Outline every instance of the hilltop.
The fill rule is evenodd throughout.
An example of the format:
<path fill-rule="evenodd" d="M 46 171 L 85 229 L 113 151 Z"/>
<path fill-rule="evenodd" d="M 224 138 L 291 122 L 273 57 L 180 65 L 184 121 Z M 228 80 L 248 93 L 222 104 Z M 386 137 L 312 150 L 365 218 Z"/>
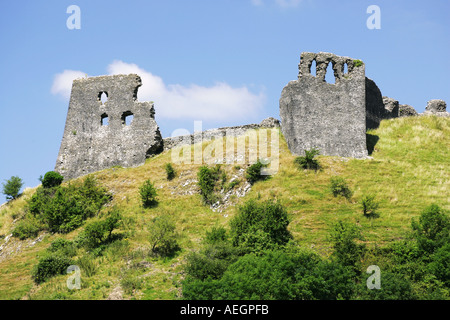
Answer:
<path fill-rule="evenodd" d="M 31 276 L 34 267 L 53 241 L 60 238 L 74 240 L 83 229 L 84 225 L 66 234 L 42 232 L 32 239 L 20 240 L 11 236 L 11 232 L 26 214 L 28 201 L 37 189 L 26 189 L 22 196 L 0 208 L 0 299 L 177 299 L 181 297 L 181 281 L 184 276 L 185 259 L 191 250 L 198 250 L 207 230 L 220 226 L 228 229 L 230 220 L 235 216 L 240 205 L 251 199 L 260 201 L 276 199 L 286 208 L 290 221 L 288 228 L 299 245 L 312 250 L 327 258 L 332 252 L 329 236 L 333 226 L 338 220 L 354 223 L 360 228 L 367 246 L 382 247 L 392 242 L 407 238 L 412 220 L 431 204 L 436 204 L 445 210 L 450 210 L 450 178 L 448 150 L 450 150 L 450 118 L 433 116 L 419 116 L 382 120 L 379 128 L 367 132 L 370 159 L 357 159 L 328 156 L 317 156 L 322 168 L 318 171 L 300 170 L 294 164 L 294 158 L 280 132 L 280 155 L 278 172 L 268 179 L 254 183 L 251 187 L 245 181 L 244 173 L 247 166 L 221 165 L 228 182 L 233 178 L 238 182 L 225 207 L 215 208 L 203 204 L 197 183 L 197 173 L 201 165 L 173 165 L 177 175 L 172 181 L 166 178 L 165 165 L 171 162 L 170 150 L 148 159 L 143 166 L 132 168 L 113 167 L 92 174 L 100 185 L 106 188 L 112 195 L 112 199 L 100 212 L 110 210 L 113 206 L 119 209 L 123 217 L 122 225 L 114 232 L 123 236 L 109 245 L 103 254 L 91 260 L 89 266 L 91 273 L 81 272 L 82 285 L 80 290 L 69 290 L 66 286 L 67 275 L 56 276 L 39 285 L 34 282 Z M 149 255 L 148 226 L 155 217 L 168 214 L 174 219 L 181 249 L 174 256 L 162 258 Z M 143 209 L 139 196 L 139 188 L 148 178 L 152 181 L 158 193 L 158 205 Z M 330 178 L 339 176 L 345 179 L 353 193 L 351 198 L 334 197 L 330 190 Z M 362 214 L 360 200 L 366 194 L 373 194 L 379 202 L 378 216 L 369 219 Z M 83 176 L 70 182 L 83 181 Z"/>

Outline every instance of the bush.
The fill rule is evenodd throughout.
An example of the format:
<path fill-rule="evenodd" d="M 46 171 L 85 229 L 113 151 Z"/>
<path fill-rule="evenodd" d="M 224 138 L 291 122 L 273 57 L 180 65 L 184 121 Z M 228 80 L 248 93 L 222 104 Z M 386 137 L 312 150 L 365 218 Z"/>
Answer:
<path fill-rule="evenodd" d="M 171 163 L 167 163 L 165 166 L 166 176 L 167 174 L 167 179 L 170 180 L 174 179 L 176 174 L 174 169 Z"/>
<path fill-rule="evenodd" d="M 48 252 L 53 253 L 59 253 L 64 256 L 68 257 L 72 257 L 76 255 L 76 252 L 77 246 L 73 241 L 64 239 L 63 238 L 59 238 L 55 240 L 54 240 L 47 249 Z"/>
<path fill-rule="evenodd" d="M 325 262 L 317 255 L 309 252 L 289 253 L 281 251 L 267 251 L 262 255 L 248 254 L 240 258 L 228 267 L 221 278 L 216 279 L 211 277 L 202 280 L 188 276 L 183 282 L 183 295 L 185 299 L 254 300 L 286 300 L 299 299 L 303 300 L 318 299 L 349 299 L 353 292 L 352 272 L 348 269 L 337 264 Z"/>
<path fill-rule="evenodd" d="M 364 195 L 362 199 L 361 200 L 361 204 L 363 211 L 364 216 L 372 216 L 376 215 L 376 211 L 378 208 L 379 204 L 375 199 L 375 195 Z"/>
<path fill-rule="evenodd" d="M 2 193 L 6 195 L 6 200 L 11 200 L 15 199 L 20 195 L 20 191 L 23 185 L 23 183 L 22 179 L 16 176 L 12 176 L 9 180 L 6 180 L 6 183 L 2 183 L 3 187 Z"/>
<path fill-rule="evenodd" d="M 234 246 L 241 246 L 250 252 L 256 252 L 265 249 L 274 248 L 285 245 L 293 237 L 287 228 L 289 221 L 286 209 L 278 202 L 268 201 L 259 203 L 254 200 L 250 200 L 238 209 L 238 213 L 230 222 L 232 241 Z"/>
<path fill-rule="evenodd" d="M 200 188 L 200 193 L 202 197 L 203 203 L 210 205 L 218 201 L 219 197 L 215 194 L 216 188 L 217 183 L 221 177 L 223 178 L 224 173 L 221 169 L 220 165 L 216 165 L 216 167 L 212 168 L 205 166 L 200 167 L 197 175 L 198 177 L 198 185 Z"/>
<path fill-rule="evenodd" d="M 42 180 L 42 186 L 45 188 L 50 188 L 55 187 L 60 185 L 64 179 L 64 177 L 58 173 L 53 171 L 50 171 L 45 174 L 43 179 Z"/>
<path fill-rule="evenodd" d="M 405 277 L 405 275 L 382 270 L 380 276 L 381 276 L 380 280 L 381 288 L 379 289 L 367 289 L 367 280 L 370 275 L 365 273 L 364 280 L 360 282 L 357 298 L 365 300 L 414 300 L 415 298 L 410 280 Z"/>
<path fill-rule="evenodd" d="M 148 227 L 149 235 L 149 240 L 151 248 L 152 253 L 157 254 L 163 256 L 169 256 L 173 255 L 176 251 L 180 249 L 178 243 L 178 235 L 175 229 L 176 229 L 175 224 L 171 218 L 167 215 L 162 215 L 153 219 Z"/>
<path fill-rule="evenodd" d="M 319 150 L 315 149 L 316 148 L 312 148 L 309 150 L 305 150 L 305 156 L 299 156 L 294 159 L 294 163 L 301 169 L 305 169 L 316 170 L 320 169 L 320 165 L 317 159 L 313 159 L 318 155 L 319 155 Z"/>
<path fill-rule="evenodd" d="M 139 188 L 139 191 L 143 207 L 148 208 L 153 206 L 157 204 L 157 193 L 156 188 L 155 188 L 150 180 L 146 180 L 143 185 Z"/>
<path fill-rule="evenodd" d="M 222 242 L 227 241 L 227 232 L 225 228 L 221 226 L 219 227 L 213 227 L 210 232 L 207 229 L 205 237 L 204 242 L 208 244 L 214 244 Z"/>
<path fill-rule="evenodd" d="M 88 248 L 92 249 L 96 248 L 105 243 L 111 240 L 112 231 L 117 228 L 122 217 L 121 216 L 118 210 L 114 209 L 108 216 L 106 219 L 92 222 L 86 226 L 82 236 L 83 238 L 83 244 Z"/>
<path fill-rule="evenodd" d="M 420 250 L 428 254 L 432 253 L 437 249 L 441 247 L 445 244 L 450 241 L 450 217 L 439 207 L 435 203 L 424 210 L 420 216 L 418 221 L 413 218 L 412 225 L 413 235 L 417 242 Z"/>
<path fill-rule="evenodd" d="M 334 197 L 336 197 L 340 195 L 344 197 L 348 200 L 352 197 L 352 192 L 349 187 L 345 179 L 341 177 L 337 176 L 335 177 L 331 177 L 330 184 L 330 189 Z"/>
<path fill-rule="evenodd" d="M 256 182 L 256 181 L 263 180 L 268 177 L 266 175 L 262 175 L 261 172 L 262 168 L 266 166 L 258 160 L 257 162 L 249 166 L 246 171 L 246 178 L 248 182 L 252 184 Z"/>
<path fill-rule="evenodd" d="M 37 237 L 38 233 L 44 229 L 44 226 L 37 219 L 32 216 L 28 216 L 23 220 L 19 221 L 13 230 L 12 233 L 13 236 L 22 240 L 29 238 L 33 238 Z"/>
<path fill-rule="evenodd" d="M 68 267 L 72 264 L 72 260 L 62 255 L 56 254 L 50 254 L 40 259 L 38 263 L 35 267 L 32 273 L 32 276 L 35 282 L 38 284 L 42 283 L 46 281 L 50 278 L 54 276 L 66 273 Z"/>
<path fill-rule="evenodd" d="M 96 181 L 92 177 L 88 176 L 81 184 L 70 184 L 66 187 L 60 186 L 52 188 L 47 188 L 39 187 L 36 192 L 31 198 L 29 202 L 30 212 L 38 219 L 43 222 L 48 230 L 52 232 L 67 233 L 81 226 L 84 220 L 97 214 L 103 205 L 110 201 L 111 195 L 103 188 L 97 185 Z"/>
<path fill-rule="evenodd" d="M 344 221 L 338 221 L 334 227 L 331 233 L 331 239 L 334 251 L 333 251 L 332 255 L 336 260 L 339 263 L 345 266 L 353 267 L 354 270 L 358 272 L 361 268 L 361 260 L 366 250 L 365 245 L 363 244 L 358 244 L 355 240 L 363 240 L 360 232 L 355 224 L 347 223 L 342 222 Z"/>
<path fill-rule="evenodd" d="M 435 275 L 437 279 L 441 281 L 450 289 L 450 242 L 437 249 L 432 257 L 432 261 L 429 265 L 428 268 L 431 273 Z"/>

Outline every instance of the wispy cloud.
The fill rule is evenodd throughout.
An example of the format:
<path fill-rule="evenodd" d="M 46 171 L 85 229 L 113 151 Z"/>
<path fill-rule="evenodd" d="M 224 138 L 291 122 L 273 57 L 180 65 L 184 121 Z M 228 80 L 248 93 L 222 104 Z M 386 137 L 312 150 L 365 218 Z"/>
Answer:
<path fill-rule="evenodd" d="M 87 75 L 81 71 L 69 70 L 65 70 L 61 73 L 59 73 L 54 76 L 54 80 L 51 89 L 51 94 L 58 95 L 67 100 L 70 98 L 71 89 L 73 80 L 84 77 Z"/>
<path fill-rule="evenodd" d="M 107 72 L 111 75 L 136 73 L 142 78 L 142 85 L 138 91 L 138 101 L 153 101 L 155 105 L 155 110 L 158 117 L 168 119 L 205 120 L 217 121 L 254 119 L 263 112 L 266 97 L 263 91 L 256 93 L 251 92 L 246 86 L 235 88 L 224 82 L 219 82 L 207 87 L 194 84 L 188 86 L 177 84 L 165 84 L 162 78 L 134 64 L 116 60 L 107 66 Z M 86 76 L 82 71 L 67 70 L 55 76 L 51 92 L 56 95 L 69 99 L 73 79 Z"/>

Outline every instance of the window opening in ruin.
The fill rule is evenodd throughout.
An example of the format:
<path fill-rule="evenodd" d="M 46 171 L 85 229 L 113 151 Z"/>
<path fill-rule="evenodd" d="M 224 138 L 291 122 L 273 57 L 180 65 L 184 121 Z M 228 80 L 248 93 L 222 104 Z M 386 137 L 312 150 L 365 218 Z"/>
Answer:
<path fill-rule="evenodd" d="M 100 102 L 101 100 L 102 104 L 105 104 L 107 102 L 108 98 L 108 93 L 105 91 L 101 91 L 100 93 L 99 91 L 99 97 L 98 95 Z"/>
<path fill-rule="evenodd" d="M 343 74 L 348 74 L 348 64 L 346 63 L 344 63 L 344 67 Z"/>
<path fill-rule="evenodd" d="M 329 62 L 326 69 L 325 80 L 326 82 L 331 84 L 335 84 L 335 80 L 334 71 L 332 66 L 332 62 Z"/>
<path fill-rule="evenodd" d="M 105 113 L 101 115 L 101 125 L 103 126 L 107 126 L 109 123 L 108 115 Z"/>
<path fill-rule="evenodd" d="M 310 70 L 311 75 L 316 76 L 316 62 L 317 61 L 313 60 L 311 65 Z"/>
<path fill-rule="evenodd" d="M 122 124 L 129 125 L 131 125 L 131 123 L 134 117 L 133 113 L 129 111 L 127 111 L 123 113 L 121 118 L 122 120 Z"/>

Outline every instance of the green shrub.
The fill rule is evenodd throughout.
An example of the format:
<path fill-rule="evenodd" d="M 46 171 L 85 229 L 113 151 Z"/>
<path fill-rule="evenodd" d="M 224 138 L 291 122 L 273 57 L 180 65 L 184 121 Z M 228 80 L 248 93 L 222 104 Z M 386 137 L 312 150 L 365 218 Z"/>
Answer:
<path fill-rule="evenodd" d="M 72 257 L 76 255 L 77 244 L 72 241 L 61 238 L 57 238 L 59 239 L 54 240 L 47 249 L 48 252 L 53 253 L 59 253 L 67 257 Z"/>
<path fill-rule="evenodd" d="M 179 236 L 175 229 L 176 229 L 175 224 L 169 215 L 162 215 L 157 217 L 152 220 L 148 227 L 149 236 L 149 240 L 151 248 L 151 252 L 154 254 L 157 254 L 161 256 L 170 256 L 180 249 L 178 242 Z"/>
<path fill-rule="evenodd" d="M 28 214 L 25 218 L 17 223 L 12 232 L 13 236 L 22 240 L 29 238 L 33 238 L 37 237 L 38 233 L 44 229 L 44 227 L 40 221 L 34 217 Z"/>
<path fill-rule="evenodd" d="M 227 241 L 227 232 L 225 228 L 221 226 L 219 227 L 213 227 L 209 232 L 207 229 L 205 237 L 204 242 L 208 244 L 215 244 L 221 242 Z"/>
<path fill-rule="evenodd" d="M 411 225 L 414 237 L 418 244 L 419 249 L 425 253 L 430 254 L 448 242 L 450 242 L 450 216 L 437 205 L 433 204 L 424 210 L 420 216 L 418 221 L 414 218 Z"/>
<path fill-rule="evenodd" d="M 289 221 L 286 209 L 278 202 L 268 201 L 260 203 L 254 200 L 250 200 L 238 209 L 238 213 L 230 222 L 232 242 L 234 246 L 241 246 L 250 252 L 256 252 L 265 249 L 274 248 L 285 245 L 292 237 L 291 233 L 287 229 Z"/>
<path fill-rule="evenodd" d="M 149 208 L 156 205 L 158 201 L 157 200 L 157 193 L 156 188 L 155 188 L 150 180 L 146 180 L 143 184 L 139 189 L 139 193 L 141 198 L 142 204 L 144 208 Z"/>
<path fill-rule="evenodd" d="M 375 195 L 364 195 L 362 199 L 361 200 L 361 204 L 363 211 L 364 216 L 373 216 L 377 214 L 376 210 L 377 211 L 379 204 L 375 199 Z"/>
<path fill-rule="evenodd" d="M 208 244 L 198 252 L 194 252 L 188 255 L 185 270 L 187 276 L 197 279 L 204 280 L 208 278 L 219 279 L 230 265 L 238 259 L 239 253 L 238 249 L 234 247 L 228 241 L 222 241 L 212 244 Z"/>
<path fill-rule="evenodd" d="M 308 150 L 305 150 L 305 156 L 299 156 L 294 159 L 294 163 L 301 169 L 318 170 L 320 169 L 320 164 L 317 159 L 315 159 L 316 156 L 320 154 L 318 149 L 314 148 L 312 148 Z"/>
<path fill-rule="evenodd" d="M 202 197 L 203 203 L 210 205 L 218 201 L 220 199 L 215 192 L 218 187 L 217 183 L 221 177 L 223 181 L 223 176 L 224 172 L 222 170 L 220 165 L 216 165 L 215 167 L 211 168 L 207 166 L 200 167 L 197 175 L 198 177 L 198 185 L 200 188 L 200 193 Z"/>
<path fill-rule="evenodd" d="M 93 249 L 98 247 L 103 244 L 107 243 L 111 238 L 113 230 L 117 228 L 122 217 L 117 209 L 113 209 L 108 215 L 106 219 L 94 221 L 88 224 L 85 228 L 83 234 L 83 244 L 88 248 Z"/>
<path fill-rule="evenodd" d="M 339 195 L 345 197 L 348 201 L 352 196 L 352 192 L 349 187 L 345 179 L 339 176 L 334 176 L 336 177 L 331 177 L 330 184 L 330 189 L 334 197 L 336 197 Z"/>
<path fill-rule="evenodd" d="M 240 258 L 228 267 L 221 278 L 207 277 L 202 280 L 198 278 L 188 277 L 183 281 L 183 297 L 189 300 L 193 299 L 246 300 L 290 300 L 297 299 L 301 300 L 322 299 L 349 299 L 353 292 L 354 285 L 352 280 L 353 274 L 349 269 L 337 264 L 324 261 L 317 255 L 309 252 L 289 253 L 282 251 L 267 251 L 262 255 L 248 254 Z"/>
<path fill-rule="evenodd" d="M 3 186 L 2 193 L 6 195 L 6 200 L 11 200 L 15 199 L 20 195 L 20 191 L 23 185 L 23 183 L 22 179 L 17 176 L 13 176 L 8 180 L 6 180 L 6 183 L 2 183 Z"/>
<path fill-rule="evenodd" d="M 50 278 L 54 276 L 66 273 L 67 269 L 72 263 L 71 259 L 62 255 L 56 254 L 47 255 L 40 259 L 38 263 L 33 270 L 32 275 L 34 281 L 38 284 L 42 283 L 46 281 Z"/>
<path fill-rule="evenodd" d="M 42 186 L 45 188 L 50 188 L 55 187 L 60 185 L 64 179 L 64 177 L 58 173 L 53 171 L 50 171 L 45 174 L 43 179 L 42 180 Z"/>
<path fill-rule="evenodd" d="M 345 266 L 353 267 L 355 271 L 359 271 L 361 268 L 361 261 L 366 251 L 365 245 L 357 243 L 357 240 L 363 240 L 362 236 L 356 225 L 351 223 L 346 223 L 342 221 L 338 221 L 335 225 L 331 233 L 331 237 L 332 245 L 334 250 L 332 255 L 336 260 L 339 263 Z"/>
<path fill-rule="evenodd" d="M 167 179 L 170 180 L 174 179 L 176 174 L 174 169 L 171 163 L 167 163 L 165 166 L 166 176 L 167 174 Z"/>
<path fill-rule="evenodd" d="M 355 67 L 359 67 L 363 65 L 363 62 L 361 60 L 357 59 L 355 59 L 354 61 L 353 59 L 354 65 Z"/>
<path fill-rule="evenodd" d="M 248 182 L 252 184 L 256 182 L 256 181 L 263 180 L 267 178 L 267 175 L 263 175 L 261 172 L 262 168 L 266 166 L 258 160 L 257 162 L 249 166 L 246 171 L 246 176 L 245 176 Z"/>
<path fill-rule="evenodd" d="M 66 187 L 60 186 L 49 188 L 38 187 L 37 191 L 31 198 L 29 202 L 29 208 L 31 213 L 38 219 L 45 224 L 46 228 L 52 232 L 67 233 L 81 226 L 84 220 L 97 214 L 103 205 L 111 200 L 111 195 L 103 188 L 97 185 L 96 181 L 92 177 L 88 176 L 81 184 L 70 184 Z"/>
<path fill-rule="evenodd" d="M 366 300 L 415 300 L 416 298 L 410 280 L 403 274 L 392 273 L 392 272 L 381 270 L 380 277 L 380 289 L 367 289 L 367 280 L 370 275 L 365 273 L 363 276 L 363 281 L 360 282 L 359 287 L 358 293 L 356 298 Z"/>
<path fill-rule="evenodd" d="M 428 267 L 429 272 L 435 275 L 437 279 L 441 281 L 450 289 L 450 243 L 447 243 L 435 251 L 432 257 L 432 261 Z"/>

